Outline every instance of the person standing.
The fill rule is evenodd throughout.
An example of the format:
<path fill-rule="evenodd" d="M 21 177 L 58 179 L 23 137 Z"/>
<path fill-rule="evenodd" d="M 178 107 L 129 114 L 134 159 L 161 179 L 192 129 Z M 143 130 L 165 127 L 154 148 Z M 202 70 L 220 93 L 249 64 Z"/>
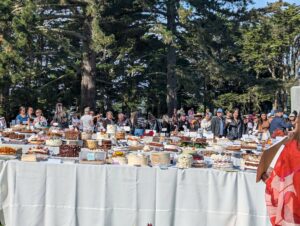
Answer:
<path fill-rule="evenodd" d="M 211 118 L 212 114 L 209 112 L 207 113 L 206 113 L 205 117 L 201 122 L 201 128 L 202 128 L 205 133 L 206 131 L 206 133 L 211 131 Z"/>
<path fill-rule="evenodd" d="M 231 122 L 226 126 L 227 136 L 228 139 L 233 140 L 240 139 L 242 137 L 243 133 L 243 123 L 240 116 L 239 111 L 239 109 L 235 109 L 233 113 L 233 116 Z"/>
<path fill-rule="evenodd" d="M 107 129 L 107 125 L 113 125 L 115 124 L 113 118 L 113 113 L 110 111 L 109 110 L 106 114 L 106 118 L 104 119 L 103 124 L 104 128 Z"/>
<path fill-rule="evenodd" d="M 57 123 L 59 127 L 63 128 L 67 128 L 68 126 L 68 117 L 66 112 L 63 107 L 63 104 L 61 103 L 57 103 L 56 106 L 56 108 L 54 116 L 52 121 L 51 124 L 52 126 L 55 123 Z"/>
<path fill-rule="evenodd" d="M 279 130 L 277 129 L 284 131 L 286 131 L 286 129 L 290 129 L 292 126 L 292 124 L 290 123 L 286 123 L 283 118 L 283 111 L 282 109 L 278 109 L 275 113 L 275 116 L 273 120 L 271 121 L 270 126 L 270 134 L 272 135 L 274 131 Z"/>
<path fill-rule="evenodd" d="M 116 123 L 118 127 L 122 127 L 129 126 L 129 122 L 126 118 L 124 114 L 124 112 L 123 114 L 122 112 L 118 114 L 118 118 L 117 123 Z"/>
<path fill-rule="evenodd" d="M 220 107 L 217 111 L 216 116 L 212 118 L 211 124 L 211 128 L 214 135 L 214 137 L 218 137 L 220 138 L 225 136 L 225 121 L 223 117 L 223 111 Z"/>
<path fill-rule="evenodd" d="M 147 130 L 148 129 L 153 130 L 157 132 L 158 134 L 161 130 L 161 125 L 159 121 L 155 118 L 153 114 L 150 113 L 148 116 Z"/>
<path fill-rule="evenodd" d="M 87 106 L 84 110 L 84 114 L 80 119 L 80 126 L 83 132 L 93 132 L 94 130 L 93 116 L 90 113 L 90 108 L 88 107 Z"/>

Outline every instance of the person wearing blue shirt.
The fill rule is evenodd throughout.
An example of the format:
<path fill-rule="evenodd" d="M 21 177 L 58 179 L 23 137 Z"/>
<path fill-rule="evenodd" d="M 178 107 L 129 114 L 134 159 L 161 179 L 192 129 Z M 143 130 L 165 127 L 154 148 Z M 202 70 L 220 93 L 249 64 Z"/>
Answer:
<path fill-rule="evenodd" d="M 19 113 L 16 118 L 16 123 L 19 124 L 24 124 L 28 123 L 28 118 L 29 120 L 27 113 L 26 115 L 26 111 L 25 107 L 21 106 L 19 109 Z"/>
<path fill-rule="evenodd" d="M 270 131 L 271 136 L 275 130 L 276 131 L 278 129 L 284 131 L 287 129 L 291 128 L 292 126 L 292 124 L 288 123 L 287 124 L 283 118 L 283 111 L 282 109 L 278 109 L 275 114 L 275 116 L 271 122 L 269 131 Z"/>

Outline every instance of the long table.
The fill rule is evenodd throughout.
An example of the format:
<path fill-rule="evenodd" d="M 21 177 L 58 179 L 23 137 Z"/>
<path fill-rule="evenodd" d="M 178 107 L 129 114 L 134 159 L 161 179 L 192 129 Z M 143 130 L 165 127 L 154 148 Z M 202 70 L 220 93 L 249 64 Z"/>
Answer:
<path fill-rule="evenodd" d="M 75 164 L 28 163 L 12 160 L 4 163 L 0 162 L 3 166 L 0 175 L 0 208 L 3 214 L 2 223 L 8 226 L 139 226 L 147 226 L 148 222 L 155 226 L 265 226 L 269 225 L 264 199 L 264 184 L 255 184 L 255 174 L 244 172 L 227 172 L 210 169 L 195 169 L 181 170 L 174 168 L 164 169 L 145 167 L 113 166 L 106 165 L 102 166 Z"/>

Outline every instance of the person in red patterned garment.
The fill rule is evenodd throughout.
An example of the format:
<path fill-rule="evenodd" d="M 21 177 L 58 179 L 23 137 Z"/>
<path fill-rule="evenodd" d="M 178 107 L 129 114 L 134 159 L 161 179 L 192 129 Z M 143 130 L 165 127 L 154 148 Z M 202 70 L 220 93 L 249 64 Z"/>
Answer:
<path fill-rule="evenodd" d="M 266 203 L 268 212 L 271 222 L 273 226 L 300 226 L 300 116 L 298 116 L 296 122 L 296 127 L 291 137 L 285 144 L 284 148 L 279 157 L 275 165 L 273 170 L 265 181 L 266 185 Z"/>

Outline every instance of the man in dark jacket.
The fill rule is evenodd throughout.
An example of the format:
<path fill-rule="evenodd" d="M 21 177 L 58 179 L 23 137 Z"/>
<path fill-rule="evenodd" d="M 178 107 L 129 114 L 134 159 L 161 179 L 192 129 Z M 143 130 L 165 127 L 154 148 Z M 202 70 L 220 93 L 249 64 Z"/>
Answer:
<path fill-rule="evenodd" d="M 288 123 L 286 123 L 282 117 L 283 115 L 283 111 L 282 109 L 278 109 L 275 114 L 275 116 L 271 122 L 270 127 L 270 134 L 272 135 L 275 130 L 279 129 L 283 131 L 292 127 L 292 124 Z"/>
<path fill-rule="evenodd" d="M 211 123 L 211 129 L 215 137 L 221 137 L 225 136 L 225 121 L 223 117 L 223 111 L 220 107 L 217 111 L 217 115 L 216 116 L 212 118 Z"/>

